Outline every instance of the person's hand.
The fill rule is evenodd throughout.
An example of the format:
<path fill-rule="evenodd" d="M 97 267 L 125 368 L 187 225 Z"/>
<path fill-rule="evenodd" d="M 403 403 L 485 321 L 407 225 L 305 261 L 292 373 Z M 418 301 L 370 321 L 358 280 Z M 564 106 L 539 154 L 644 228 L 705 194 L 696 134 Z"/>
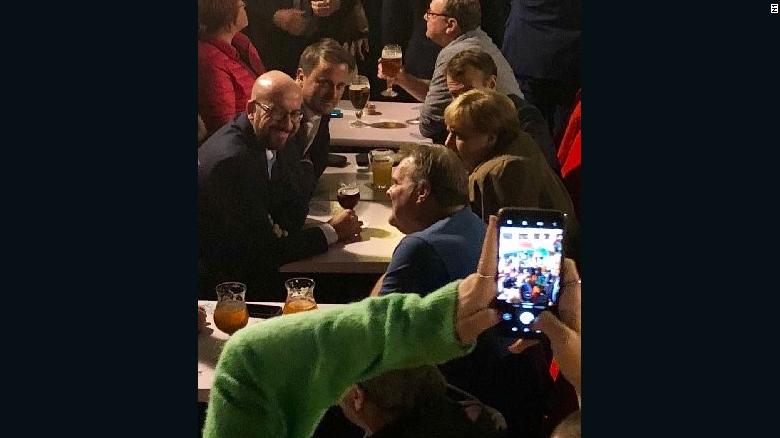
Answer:
<path fill-rule="evenodd" d="M 560 319 L 548 311 L 542 312 L 533 325 L 534 329 L 540 330 L 550 339 L 553 355 L 558 364 L 560 371 L 573 386 L 579 396 L 581 385 L 581 282 L 574 260 L 564 258 L 561 275 L 562 288 L 560 292 L 558 311 Z M 514 353 L 519 353 L 532 346 L 537 344 L 538 340 L 525 340 L 521 339 L 510 346 L 509 350 Z"/>
<path fill-rule="evenodd" d="M 381 57 L 378 63 L 377 77 L 382 80 L 395 80 L 402 74 L 403 70 L 404 72 L 403 65 L 399 71 L 398 75 L 393 77 L 389 77 L 389 76 L 384 74 L 381 62 Z"/>
<path fill-rule="evenodd" d="M 312 0 L 311 5 L 314 15 L 321 17 L 326 17 L 331 15 L 339 9 L 341 4 L 341 0 Z"/>
<path fill-rule="evenodd" d="M 273 17 L 273 22 L 275 25 L 291 35 L 300 36 L 305 32 L 308 23 L 304 15 L 305 11 L 298 9 L 281 9 L 276 11 Z"/>
<path fill-rule="evenodd" d="M 369 52 L 369 47 L 368 38 L 367 37 L 356 40 L 354 40 L 343 43 L 343 47 L 352 54 L 355 59 L 361 61 L 365 60 L 366 56 Z"/>
<path fill-rule="evenodd" d="M 198 327 L 197 332 L 200 333 L 207 325 L 206 317 L 207 319 L 206 311 L 204 307 L 199 305 L 198 308 Z"/>
<path fill-rule="evenodd" d="M 456 332 L 461 342 L 466 343 L 473 342 L 480 333 L 498 323 L 499 319 L 497 311 L 489 306 L 495 296 L 496 286 L 495 278 L 497 270 L 497 217 L 491 214 L 484 239 L 481 257 L 478 264 L 476 273 L 469 276 L 460 283 L 458 290 L 458 302 L 456 314 Z"/>
<path fill-rule="evenodd" d="M 339 213 L 329 220 L 328 222 L 335 230 L 338 236 L 338 242 L 356 240 L 359 236 L 363 222 L 359 220 L 355 212 L 350 208 Z"/>

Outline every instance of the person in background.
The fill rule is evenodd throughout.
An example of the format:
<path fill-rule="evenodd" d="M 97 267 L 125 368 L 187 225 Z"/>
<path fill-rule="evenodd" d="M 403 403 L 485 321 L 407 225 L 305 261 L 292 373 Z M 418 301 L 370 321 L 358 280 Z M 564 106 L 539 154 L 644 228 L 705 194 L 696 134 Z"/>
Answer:
<path fill-rule="evenodd" d="M 264 66 L 256 49 L 245 35 L 239 32 L 248 25 L 248 20 L 244 0 L 198 0 L 199 39 L 198 44 L 198 111 L 204 122 L 209 134 L 215 131 L 245 109 L 255 79 L 266 71 Z"/>
<path fill-rule="evenodd" d="M 581 105 L 580 92 L 578 92 L 576 97 L 574 109 L 572 113 L 558 151 L 558 158 L 562 167 L 562 176 L 563 182 L 570 194 L 576 214 L 580 217 L 581 213 Z"/>
<path fill-rule="evenodd" d="M 578 226 L 567 190 L 559 178 L 550 167 L 532 138 L 521 129 L 511 99 L 493 90 L 473 89 L 461 95 L 448 106 L 445 112 L 445 120 L 449 133 L 446 145 L 457 152 L 469 172 L 469 193 L 472 210 L 486 220 L 489 215 L 497 214 L 499 208 L 511 206 L 552 209 L 560 211 L 568 215 L 566 227 L 569 239 L 565 254 L 576 258 Z"/>
<path fill-rule="evenodd" d="M 451 57 L 464 50 L 478 48 L 490 54 L 498 67 L 497 82 L 496 88 L 500 93 L 522 96 L 521 92 L 510 66 L 499 50 L 487 34 L 480 29 L 481 17 L 480 0 L 432 0 L 424 15 L 426 22 L 426 36 L 442 48 L 437 57 L 433 74 L 430 81 L 413 76 L 402 69 L 394 79 L 395 83 L 404 89 L 418 100 L 424 102 L 420 110 L 420 134 L 431 139 L 436 143 L 443 143 L 447 134 L 444 122 L 444 110 L 452 99 L 446 84 L 445 68 Z M 380 64 L 378 71 L 379 79 L 387 79 Z"/>
<path fill-rule="evenodd" d="M 333 39 L 323 39 L 305 48 L 300 58 L 296 75 L 296 82 L 301 88 L 303 98 L 301 128 L 293 138 L 285 153 L 290 153 L 293 159 L 309 160 L 313 165 L 316 178 L 320 176 L 327 166 L 330 138 L 329 126 L 330 118 L 329 114 L 336 107 L 356 69 L 355 59 L 346 49 Z"/>
<path fill-rule="evenodd" d="M 383 294 L 399 291 L 415 292 L 424 295 L 455 279 L 462 278 L 475 270 L 479 256 L 485 229 L 485 223 L 472 212 L 468 205 L 467 174 L 463 165 L 455 153 L 440 145 L 425 146 L 409 145 L 401 149 L 401 160 L 393 170 L 392 185 L 387 191 L 393 209 L 388 222 L 406 235 L 395 248 L 387 270 L 377 283 Z"/>
<path fill-rule="evenodd" d="M 291 78 L 278 70 L 260 75 L 253 88 L 251 98 L 246 104 L 246 110 L 213 134 L 198 150 L 198 232 L 199 256 L 202 267 L 200 286 L 205 298 L 213 297 L 213 287 L 223 281 L 241 281 L 247 285 L 247 301 L 283 301 L 286 294 L 278 270 L 279 265 L 326 251 L 330 243 L 355 239 L 362 225 L 353 210 L 342 211 L 325 224 L 302 230 L 308 208 L 309 199 L 300 187 L 312 187 L 316 182 L 313 165 L 304 161 L 276 159 L 288 141 L 296 132 L 303 116 L 301 87 Z"/>
<path fill-rule="evenodd" d="M 481 257 L 475 273 L 463 280 L 450 283 L 424 297 L 411 294 L 393 294 L 381 297 L 372 297 L 336 309 L 287 315 L 246 327 L 233 334 L 224 346 L 216 367 L 203 436 L 207 438 L 240 436 L 245 437 L 310 437 L 327 408 L 337 403 L 352 385 L 397 369 L 436 364 L 467 353 L 480 333 L 498 322 L 498 313 L 489 306 L 495 296 L 497 255 L 496 218 L 492 217 L 486 231 Z"/>
<path fill-rule="evenodd" d="M 495 90 L 497 82 L 497 67 L 491 56 L 487 53 L 478 49 L 469 49 L 456 54 L 447 65 L 446 69 L 447 87 L 453 99 L 472 89 L 486 89 Z M 523 131 L 530 135 L 541 151 L 550 167 L 559 175 L 561 167 L 549 129 L 544 118 L 539 110 L 518 95 L 510 94 L 506 96 L 511 99 L 517 111 L 518 120 Z"/>
<path fill-rule="evenodd" d="M 506 426 L 500 413 L 482 403 L 471 395 L 453 388 L 450 392 L 458 395 L 465 394 L 465 400 L 453 399 L 448 393 L 448 384 L 443 376 L 435 366 L 422 366 L 420 367 L 391 371 L 351 386 L 339 403 L 346 417 L 365 431 L 366 435 L 376 438 L 393 437 L 487 438 L 504 436 Z"/>
<path fill-rule="evenodd" d="M 558 144 L 573 106 L 575 94 L 581 85 L 580 75 L 581 51 L 581 0 L 512 0 L 511 10 L 506 21 L 506 29 L 501 50 L 508 61 L 527 100 L 539 109 L 547 122 L 555 143 Z"/>

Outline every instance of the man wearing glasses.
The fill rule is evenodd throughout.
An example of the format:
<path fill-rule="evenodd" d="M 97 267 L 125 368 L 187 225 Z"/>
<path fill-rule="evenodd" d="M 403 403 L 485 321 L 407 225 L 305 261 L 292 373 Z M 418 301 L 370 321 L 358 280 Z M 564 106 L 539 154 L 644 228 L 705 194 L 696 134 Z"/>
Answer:
<path fill-rule="evenodd" d="M 443 48 L 437 57 L 432 78 L 429 82 L 402 71 L 393 80 L 418 100 L 425 101 L 420 111 L 420 133 L 438 143 L 443 143 L 446 138 L 446 128 L 443 115 L 446 107 L 452 100 L 446 84 L 446 66 L 450 59 L 461 51 L 474 48 L 480 49 L 490 54 L 498 68 L 497 91 L 506 94 L 513 94 L 523 97 L 511 68 L 499 49 L 485 32 L 480 29 L 481 13 L 479 0 L 432 0 L 424 16 L 426 23 L 426 36 L 435 43 Z M 386 80 L 380 65 L 378 75 L 380 79 Z"/>
<path fill-rule="evenodd" d="M 215 284 L 226 281 L 240 281 L 247 284 L 247 300 L 282 301 L 286 295 L 278 271 L 279 265 L 326 251 L 329 244 L 352 239 L 359 234 L 362 223 L 352 210 L 344 210 L 327 223 L 313 228 L 302 229 L 308 210 L 309 196 L 300 192 L 300 187 L 313 187 L 316 178 L 312 164 L 307 161 L 276 159 L 290 138 L 298 131 L 303 114 L 301 89 L 292 78 L 279 71 L 269 71 L 255 81 L 246 110 L 213 134 L 198 150 L 198 229 L 200 282 L 201 298 L 213 298 Z"/>

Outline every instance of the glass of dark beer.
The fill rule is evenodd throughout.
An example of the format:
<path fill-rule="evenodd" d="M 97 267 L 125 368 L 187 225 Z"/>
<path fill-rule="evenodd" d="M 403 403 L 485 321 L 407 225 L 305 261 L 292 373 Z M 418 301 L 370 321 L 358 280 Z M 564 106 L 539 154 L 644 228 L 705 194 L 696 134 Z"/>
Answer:
<path fill-rule="evenodd" d="M 393 90 L 393 79 L 399 74 L 402 64 L 402 50 L 400 46 L 395 44 L 389 44 L 384 46 L 380 61 L 383 73 L 387 78 L 387 89 L 382 91 L 380 94 L 387 97 L 395 97 L 399 94 Z"/>
<path fill-rule="evenodd" d="M 354 209 L 360 199 L 360 194 L 359 189 L 356 183 L 344 184 L 346 183 L 341 183 L 337 191 L 337 199 L 341 207 L 345 209 Z"/>
<path fill-rule="evenodd" d="M 363 111 L 369 99 L 370 93 L 370 84 L 368 79 L 366 76 L 356 75 L 349 85 L 349 98 L 355 110 L 356 120 L 350 123 L 350 126 L 357 127 L 363 127 L 367 125 L 361 121 Z"/>

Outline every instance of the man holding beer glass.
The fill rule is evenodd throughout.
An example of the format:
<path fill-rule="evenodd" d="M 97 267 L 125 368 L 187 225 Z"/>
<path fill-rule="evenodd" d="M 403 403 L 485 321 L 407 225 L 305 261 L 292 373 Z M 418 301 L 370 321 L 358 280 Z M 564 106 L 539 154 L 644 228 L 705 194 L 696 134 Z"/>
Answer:
<path fill-rule="evenodd" d="M 432 0 L 424 16 L 426 23 L 426 36 L 435 43 L 443 48 L 439 53 L 431 80 L 423 80 L 405 72 L 402 68 L 398 70 L 386 69 L 385 64 L 380 61 L 378 69 L 378 78 L 390 80 L 404 89 L 415 98 L 424 103 L 420 111 L 420 131 L 423 136 L 430 138 L 436 143 L 443 144 L 446 138 L 446 127 L 443 120 L 444 109 L 452 100 L 446 84 L 446 66 L 450 59 L 461 51 L 477 47 L 491 55 L 498 68 L 497 83 L 497 91 L 502 93 L 523 96 L 511 68 L 499 49 L 485 32 L 480 29 L 481 11 L 479 0 Z"/>

